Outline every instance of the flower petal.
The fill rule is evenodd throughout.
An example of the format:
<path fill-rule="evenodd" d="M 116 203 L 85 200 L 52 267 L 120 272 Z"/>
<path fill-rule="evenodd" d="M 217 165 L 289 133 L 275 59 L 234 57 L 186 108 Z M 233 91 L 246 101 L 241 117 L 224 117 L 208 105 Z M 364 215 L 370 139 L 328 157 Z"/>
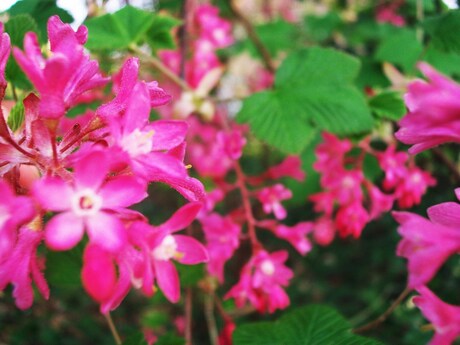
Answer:
<path fill-rule="evenodd" d="M 196 217 L 202 206 L 202 204 L 197 202 L 193 202 L 195 203 L 190 203 L 182 207 L 173 214 L 170 219 L 169 219 L 158 228 L 160 228 L 168 231 L 169 232 L 175 232 L 183 229 L 190 225 Z"/>
<path fill-rule="evenodd" d="M 55 216 L 47 223 L 45 231 L 45 240 L 48 247 L 55 250 L 67 250 L 73 247 L 82 239 L 84 231 L 83 219 L 70 212 L 65 212 Z"/>
<path fill-rule="evenodd" d="M 147 196 L 145 184 L 131 176 L 120 176 L 104 184 L 99 194 L 103 199 L 103 208 L 127 207 L 139 202 Z"/>
<path fill-rule="evenodd" d="M 206 249 L 200 242 L 193 238 L 189 236 L 179 235 L 173 235 L 174 238 L 177 244 L 177 250 L 182 256 L 178 261 L 183 264 L 196 264 L 209 261 L 208 253 Z"/>
<path fill-rule="evenodd" d="M 154 263 L 155 271 L 159 288 L 161 289 L 167 299 L 173 303 L 175 303 L 179 300 L 180 296 L 180 290 L 179 279 L 178 274 L 174 265 L 169 261 L 159 260 L 155 260 Z"/>
<path fill-rule="evenodd" d="M 70 209 L 71 205 L 71 200 L 73 191 L 70 185 L 62 179 L 57 177 L 48 177 L 35 182 L 33 189 L 33 194 L 35 198 L 39 203 L 42 208 L 53 211 L 62 211 Z"/>
<path fill-rule="evenodd" d="M 99 245 L 103 248 L 111 252 L 117 251 L 126 241 L 126 233 L 122 222 L 117 216 L 104 212 L 99 212 L 99 213 L 86 219 L 87 230 L 91 242 Z"/>
<path fill-rule="evenodd" d="M 101 151 L 94 151 L 84 157 L 75 164 L 75 174 L 74 172 L 76 186 L 80 188 L 85 188 L 98 189 L 103 182 L 108 172 L 110 166 L 107 157 L 105 153 Z"/>

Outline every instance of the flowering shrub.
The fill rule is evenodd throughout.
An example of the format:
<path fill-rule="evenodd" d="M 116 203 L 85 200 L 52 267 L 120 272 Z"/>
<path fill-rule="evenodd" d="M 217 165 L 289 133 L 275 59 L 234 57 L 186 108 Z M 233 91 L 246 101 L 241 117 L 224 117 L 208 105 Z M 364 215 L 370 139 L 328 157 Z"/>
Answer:
<path fill-rule="evenodd" d="M 454 148 L 444 143 L 459 143 L 458 128 L 460 86 L 453 79 L 460 74 L 458 40 L 452 33 L 459 28 L 460 14 L 438 2 L 430 7 L 418 1 L 360 2 L 319 1 L 314 4 L 290 1 L 212 3 L 208 1 L 161 4 L 158 12 L 126 5 L 114 13 L 106 13 L 105 3 L 92 2 L 85 23 L 74 30 L 71 16 L 52 1 L 46 4 L 23 0 L 9 8 L 0 26 L 0 292 L 0 320 L 8 319 L 14 303 L 20 310 L 46 308 L 70 323 L 67 299 L 77 298 L 78 314 L 97 319 L 102 313 L 117 344 L 199 344 L 228 345 L 316 343 L 320 344 L 453 343 L 460 334 L 460 302 L 450 297 L 452 258 L 460 251 L 459 204 L 447 198 L 460 178 Z M 112 342 L 104 330 L 69 330 L 77 343 Z M 31 335 L 18 331 L 21 326 L 8 325 L 0 341 L 29 343 Z M 428 321 L 434 335 L 417 331 L 423 320 L 418 310 Z M 411 330 L 406 337 L 395 336 L 384 328 Z M 51 333 L 62 339 L 57 315 Z M 53 343 L 52 337 L 41 334 L 38 343 Z M 405 268 L 394 255 L 407 259 L 407 285 Z M 89 297 L 78 295 L 81 286 Z M 389 317 L 398 322 L 382 324 Z M 428 218 L 418 214 L 427 208 Z M 115 324 L 111 312 L 121 320 Z"/>

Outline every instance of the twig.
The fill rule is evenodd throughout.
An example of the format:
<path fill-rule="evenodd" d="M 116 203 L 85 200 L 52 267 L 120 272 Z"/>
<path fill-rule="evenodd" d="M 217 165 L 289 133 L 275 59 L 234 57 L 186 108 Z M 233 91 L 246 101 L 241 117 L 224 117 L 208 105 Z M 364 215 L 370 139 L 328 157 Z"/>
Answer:
<path fill-rule="evenodd" d="M 455 163 L 448 158 L 444 153 L 443 151 L 438 148 L 433 148 L 432 151 L 434 156 L 448 168 L 455 180 L 457 184 L 460 184 L 460 173 L 458 168 Z"/>
<path fill-rule="evenodd" d="M 185 311 L 185 345 L 192 345 L 192 294 L 192 290 L 189 286 L 186 290 Z"/>
<path fill-rule="evenodd" d="M 208 327 L 209 334 L 210 340 L 211 345 L 218 345 L 218 334 L 215 317 L 214 314 L 214 293 L 210 292 L 204 296 L 205 300 L 204 301 L 204 310 Z"/>
<path fill-rule="evenodd" d="M 159 60 L 159 59 L 144 52 L 136 46 L 130 47 L 130 51 L 139 56 L 142 56 L 143 59 L 149 63 L 155 68 L 176 84 L 186 91 L 192 91 L 192 88 L 183 80 L 178 76 L 170 69 Z"/>
<path fill-rule="evenodd" d="M 119 335 L 111 317 L 110 313 L 108 313 L 105 315 L 104 316 L 109 326 L 110 330 L 117 345 L 122 345 L 122 341 Z"/>
<path fill-rule="evenodd" d="M 364 325 L 354 329 L 353 330 L 354 333 L 361 333 L 372 329 L 376 327 L 385 321 L 393 312 L 399 305 L 407 296 L 410 292 L 411 290 L 407 287 L 397 298 L 384 313 L 374 320 Z"/>
<path fill-rule="evenodd" d="M 252 24 L 240 11 L 236 5 L 234 0 L 228 0 L 229 6 L 233 14 L 238 21 L 243 25 L 249 38 L 253 43 L 256 48 L 260 54 L 263 60 L 265 66 L 270 72 L 274 73 L 276 69 L 273 61 L 269 52 L 259 37 Z"/>

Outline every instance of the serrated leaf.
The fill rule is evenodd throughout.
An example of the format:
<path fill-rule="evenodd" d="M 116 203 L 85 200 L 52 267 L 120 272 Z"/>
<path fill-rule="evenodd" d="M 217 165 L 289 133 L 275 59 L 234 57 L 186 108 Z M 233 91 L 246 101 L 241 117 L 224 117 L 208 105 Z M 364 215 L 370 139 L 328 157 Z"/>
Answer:
<path fill-rule="evenodd" d="M 5 30 L 10 36 L 11 44 L 22 49 L 24 37 L 27 32 L 33 32 L 38 33 L 38 28 L 34 19 L 29 14 L 22 14 L 11 17 L 5 25 Z M 5 71 L 7 80 L 13 83 L 15 87 L 18 87 L 22 89 L 31 89 L 32 87 L 27 78 L 14 59 L 10 56 Z"/>
<path fill-rule="evenodd" d="M 9 9 L 6 11 L 12 16 L 23 14 L 29 14 L 36 22 L 38 26 L 38 32 L 40 41 L 44 44 L 47 40 L 47 22 L 49 18 L 54 15 L 58 15 L 63 22 L 68 23 L 73 22 L 73 17 L 65 10 L 57 6 L 56 0 L 21 0 L 16 3 Z"/>
<path fill-rule="evenodd" d="M 369 105 L 372 111 L 377 117 L 396 121 L 402 118 L 406 113 L 406 109 L 405 104 L 402 98 L 400 93 L 392 91 L 387 92 L 383 92 L 373 97 L 369 101 Z"/>
<path fill-rule="evenodd" d="M 102 16 L 89 19 L 84 23 L 87 27 L 89 32 L 88 39 L 86 47 L 91 50 L 109 50 L 126 49 L 131 45 L 139 42 L 151 25 L 154 19 L 153 14 L 149 12 L 141 10 L 131 6 L 126 6 L 113 14 L 106 14 Z"/>
<path fill-rule="evenodd" d="M 403 28 L 384 39 L 379 46 L 375 54 L 375 59 L 380 62 L 389 62 L 397 65 L 403 68 L 407 72 L 411 72 L 414 68 L 415 64 L 420 58 L 424 46 L 417 40 L 415 31 Z"/>
<path fill-rule="evenodd" d="M 10 129 L 14 132 L 18 130 L 20 128 L 24 121 L 24 107 L 23 102 L 17 102 L 12 108 L 9 115 L 7 122 L 8 125 Z"/>
<path fill-rule="evenodd" d="M 314 345 L 318 344 L 325 345 L 377 345 L 382 344 L 375 340 L 359 336 L 352 333 L 349 323 L 335 310 L 326 306 L 316 305 L 299 308 L 291 312 L 284 314 L 279 320 L 272 322 L 263 322 L 244 325 L 237 327 L 233 335 L 233 341 L 234 345 L 255 345 L 259 344 L 280 345 Z"/>
<path fill-rule="evenodd" d="M 254 94 L 247 98 L 237 116 L 237 121 L 249 123 L 256 136 L 283 151 L 291 153 L 298 153 L 308 145 L 316 130 L 326 130 L 341 135 L 355 134 L 368 131 L 372 128 L 373 120 L 364 97 L 352 83 L 359 71 L 360 64 L 358 60 L 346 54 L 335 50 L 316 47 L 296 52 L 287 57 L 276 73 L 274 90 Z"/>
<path fill-rule="evenodd" d="M 460 53 L 460 10 L 454 10 L 442 15 L 437 16 L 426 20 L 422 25 L 431 38 L 435 47 L 448 52 L 455 52 Z"/>
<path fill-rule="evenodd" d="M 181 24 L 181 21 L 171 16 L 165 15 L 155 15 L 153 22 L 147 32 L 146 36 L 146 40 L 154 52 L 160 49 L 172 49 L 176 48 L 176 46 L 171 30 L 175 27 Z"/>

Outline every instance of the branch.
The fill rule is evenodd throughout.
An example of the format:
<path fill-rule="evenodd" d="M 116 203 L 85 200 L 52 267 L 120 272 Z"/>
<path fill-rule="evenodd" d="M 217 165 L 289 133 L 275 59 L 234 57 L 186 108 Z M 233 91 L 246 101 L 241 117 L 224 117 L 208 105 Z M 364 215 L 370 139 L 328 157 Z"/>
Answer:
<path fill-rule="evenodd" d="M 354 333 L 360 333 L 365 332 L 374 328 L 375 328 L 385 321 L 402 302 L 407 296 L 410 293 L 411 289 L 410 289 L 406 287 L 406 288 L 397 298 L 384 313 L 374 320 L 364 325 L 354 329 L 353 330 Z"/>
<path fill-rule="evenodd" d="M 460 173 L 456 164 L 447 157 L 441 149 L 437 148 L 433 148 L 432 151 L 434 156 L 441 162 L 445 165 L 452 174 L 457 184 L 460 184 Z"/>
<path fill-rule="evenodd" d="M 234 0 L 228 0 L 229 6 L 232 12 L 235 17 L 244 27 L 249 38 L 253 43 L 256 48 L 260 54 L 263 60 L 265 66 L 270 72 L 274 73 L 276 69 L 273 61 L 269 52 L 259 37 L 253 26 L 249 20 L 242 14 L 236 5 Z"/>
<path fill-rule="evenodd" d="M 186 91 L 192 91 L 192 89 L 185 81 L 175 74 L 175 72 L 170 69 L 157 58 L 146 53 L 136 46 L 129 47 L 131 52 L 139 56 L 142 56 L 142 58 L 163 74 L 169 79 L 180 87 Z"/>

